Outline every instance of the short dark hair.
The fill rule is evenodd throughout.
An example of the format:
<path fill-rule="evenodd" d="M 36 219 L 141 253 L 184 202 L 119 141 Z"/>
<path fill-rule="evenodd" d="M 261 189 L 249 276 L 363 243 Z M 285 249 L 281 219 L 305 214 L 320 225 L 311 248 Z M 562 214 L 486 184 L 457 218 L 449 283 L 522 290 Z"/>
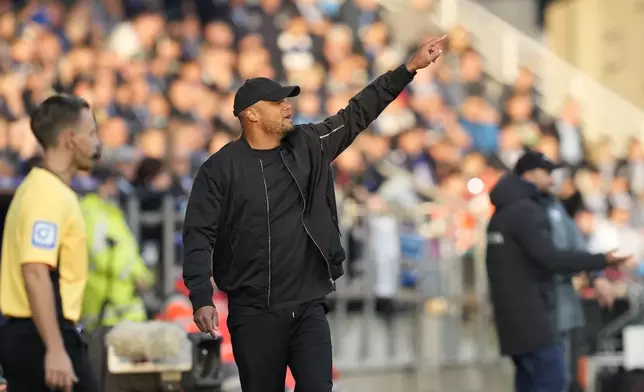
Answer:
<path fill-rule="evenodd" d="M 39 105 L 33 112 L 30 119 L 30 124 L 32 131 L 40 145 L 45 149 L 51 148 L 56 145 L 59 133 L 64 130 L 74 126 L 79 121 L 82 111 L 90 108 L 89 102 L 82 98 L 65 94 L 58 94 L 48 98 Z"/>

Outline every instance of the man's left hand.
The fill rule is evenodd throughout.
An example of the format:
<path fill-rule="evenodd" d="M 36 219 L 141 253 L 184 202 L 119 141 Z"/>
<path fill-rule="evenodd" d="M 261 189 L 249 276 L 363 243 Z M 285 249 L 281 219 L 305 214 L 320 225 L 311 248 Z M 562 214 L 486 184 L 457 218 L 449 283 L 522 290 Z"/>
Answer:
<path fill-rule="evenodd" d="M 442 42 L 446 39 L 447 35 L 441 37 L 432 39 L 422 44 L 418 50 L 408 61 L 405 65 L 410 72 L 416 72 L 417 70 L 425 68 L 439 58 L 442 53 Z"/>

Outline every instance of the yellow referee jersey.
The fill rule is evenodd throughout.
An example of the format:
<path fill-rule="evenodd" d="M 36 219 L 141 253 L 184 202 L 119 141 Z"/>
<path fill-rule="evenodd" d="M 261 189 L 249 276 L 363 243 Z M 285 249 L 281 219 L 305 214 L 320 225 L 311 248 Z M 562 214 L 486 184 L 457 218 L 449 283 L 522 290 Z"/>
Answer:
<path fill-rule="evenodd" d="M 85 227 L 77 195 L 72 189 L 55 174 L 40 168 L 33 168 L 17 189 L 8 211 L 3 234 L 2 253 L 0 264 L 0 309 L 5 316 L 12 317 L 28 318 L 32 316 L 20 265 L 27 263 L 44 263 L 52 268 L 52 276 L 57 278 L 58 282 L 52 282 L 62 303 L 62 312 L 65 319 L 76 322 L 80 317 L 84 287 L 87 279 L 88 259 Z"/>

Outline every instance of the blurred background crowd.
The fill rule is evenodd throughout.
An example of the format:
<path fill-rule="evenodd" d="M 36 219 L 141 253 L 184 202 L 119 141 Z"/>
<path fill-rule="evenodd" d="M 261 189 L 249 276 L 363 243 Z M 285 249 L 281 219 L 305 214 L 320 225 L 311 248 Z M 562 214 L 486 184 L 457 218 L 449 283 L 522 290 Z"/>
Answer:
<path fill-rule="evenodd" d="M 397 22 L 378 0 L 228 0 L 199 1 L 177 0 L 66 0 L 41 2 L 20 0 L 0 4 L 0 187 L 8 195 L 38 160 L 39 148 L 29 129 L 28 115 L 38 103 L 56 91 L 83 96 L 93 107 L 104 149 L 103 168 L 75 179 L 74 185 L 82 194 L 93 193 L 111 202 L 125 204 L 128 197 L 137 196 L 143 210 L 159 210 L 162 195 L 171 195 L 177 214 L 184 209 L 194 173 L 208 156 L 240 135 L 240 126 L 232 111 L 233 94 L 245 79 L 262 76 L 301 86 L 302 94 L 293 101 L 297 123 L 320 121 L 346 105 L 350 97 L 380 74 L 403 63 L 418 43 L 441 32 L 430 24 L 415 26 Z M 526 147 L 538 150 L 566 166 L 557 172 L 555 191 L 594 249 L 602 251 L 617 242 L 640 261 L 644 256 L 641 228 L 644 224 L 644 143 L 632 138 L 625 155 L 617 156 L 609 138 L 595 144 L 585 142 L 583 116 L 576 100 L 569 98 L 553 118 L 540 110 L 539 82 L 530 68 L 521 69 L 513 83 L 505 84 L 487 75 L 484 66 L 486 61 L 471 45 L 472 37 L 464 26 L 454 26 L 449 34 L 444 54 L 436 65 L 418 73 L 411 85 L 334 164 L 339 200 L 345 211 L 344 226 L 352 260 L 357 259 L 365 240 L 358 229 L 364 211 L 379 218 L 394 210 L 415 211 L 434 203 L 442 208 L 421 210 L 435 222 L 447 219 L 452 223 L 431 230 L 449 231 L 462 254 L 474 246 L 480 223 L 492 212 L 485 194 L 502 174 L 512 168 Z M 400 229 L 384 220 L 373 221 L 378 233 L 370 240 L 381 260 L 376 294 L 390 297 L 404 281 L 385 279 L 400 274 Z M 140 231 L 139 243 L 146 266 L 154 270 L 163 252 L 161 228 Z M 432 12 L 432 0 L 412 0 L 410 6 L 414 12 Z M 359 269 L 350 267 L 350 276 L 359 276 Z"/>
<path fill-rule="evenodd" d="M 134 194 L 146 198 L 165 193 L 173 194 L 178 210 L 184 206 L 194 172 L 207 157 L 240 134 L 239 124 L 232 112 L 232 99 L 237 87 L 247 78 L 263 76 L 302 86 L 302 95 L 294 101 L 297 122 L 315 122 L 345 106 L 349 98 L 376 76 L 404 62 L 412 48 L 437 30 L 429 25 L 417 30 L 419 34 L 409 40 L 377 0 L 329 1 L 305 0 L 207 1 L 63 0 L 46 2 L 20 1 L 5 3 L 0 18 L 0 186 L 10 190 L 37 160 L 39 149 L 29 129 L 28 116 L 33 107 L 54 91 L 72 93 L 86 98 L 92 104 L 105 150 L 104 163 L 114 169 L 119 194 L 124 197 Z M 411 208 L 426 200 L 465 201 L 488 190 L 504 171 L 512 167 L 526 146 L 537 149 L 567 166 L 558 173 L 556 191 L 589 237 L 601 224 L 617 226 L 638 258 L 643 257 L 637 229 L 644 221 L 644 145 L 634 138 L 625 156 L 615 156 L 609 139 L 594 145 L 585 144 L 579 105 L 571 98 L 552 119 L 539 110 L 538 82 L 529 68 L 521 69 L 513 85 L 504 85 L 484 73 L 484 60 L 470 45 L 471 36 L 465 28 L 456 26 L 449 33 L 446 53 L 439 64 L 421 72 L 410 86 L 335 164 L 337 182 L 344 199 L 378 210 L 393 204 Z M 91 191 L 103 178 L 79 177 L 75 185 L 83 192 Z M 431 11 L 432 2 L 419 0 L 412 5 L 421 12 Z"/>

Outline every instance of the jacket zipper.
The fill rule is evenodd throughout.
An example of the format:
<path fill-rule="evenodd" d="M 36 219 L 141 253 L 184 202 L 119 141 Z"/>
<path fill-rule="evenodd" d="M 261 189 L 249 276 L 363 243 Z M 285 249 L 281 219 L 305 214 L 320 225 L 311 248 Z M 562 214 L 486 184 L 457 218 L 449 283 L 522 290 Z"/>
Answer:
<path fill-rule="evenodd" d="M 267 307 L 270 307 L 271 286 L 272 264 L 271 236 L 270 219 L 270 207 L 267 186 L 266 180 L 265 178 L 263 161 L 260 158 L 260 166 L 262 174 L 263 183 L 264 187 L 266 204 L 267 229 L 268 235 L 268 286 Z"/>
<path fill-rule="evenodd" d="M 304 213 L 306 209 L 306 199 L 300 186 L 296 178 L 287 163 L 283 156 L 280 150 L 280 156 L 285 166 L 294 180 L 302 198 L 303 202 L 303 208 L 301 214 L 301 221 L 308 235 L 316 246 L 325 260 L 330 281 L 332 285 L 335 291 L 335 281 L 333 280 L 328 259 L 310 232 L 304 221 Z"/>

